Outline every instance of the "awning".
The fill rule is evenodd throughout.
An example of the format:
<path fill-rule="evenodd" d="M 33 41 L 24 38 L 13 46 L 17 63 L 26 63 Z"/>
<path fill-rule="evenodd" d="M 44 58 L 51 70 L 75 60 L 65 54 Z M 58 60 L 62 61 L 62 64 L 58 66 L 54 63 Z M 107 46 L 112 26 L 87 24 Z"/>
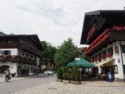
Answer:
<path fill-rule="evenodd" d="M 105 64 L 111 63 L 116 59 L 111 59 L 97 64 L 96 63 L 95 67 L 102 66 Z"/>

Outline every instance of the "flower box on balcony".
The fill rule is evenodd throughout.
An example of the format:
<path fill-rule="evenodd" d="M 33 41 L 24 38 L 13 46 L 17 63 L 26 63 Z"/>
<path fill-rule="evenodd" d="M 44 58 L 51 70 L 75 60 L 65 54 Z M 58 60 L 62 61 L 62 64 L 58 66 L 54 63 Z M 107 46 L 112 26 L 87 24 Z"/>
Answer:
<path fill-rule="evenodd" d="M 108 57 L 112 57 L 112 53 L 109 53 L 105 56 Z"/>
<path fill-rule="evenodd" d="M 106 58 L 106 54 L 105 54 L 101 56 L 101 59 L 105 59 Z"/>

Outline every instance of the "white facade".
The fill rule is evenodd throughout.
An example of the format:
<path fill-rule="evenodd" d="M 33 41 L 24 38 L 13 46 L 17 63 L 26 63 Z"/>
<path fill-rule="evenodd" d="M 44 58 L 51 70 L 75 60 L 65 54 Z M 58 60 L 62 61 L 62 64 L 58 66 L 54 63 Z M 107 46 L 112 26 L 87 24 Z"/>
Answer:
<path fill-rule="evenodd" d="M 11 49 L 8 48 L 6 49 L 0 49 L 0 51 L 4 51 L 8 50 L 12 52 L 11 53 L 10 55 L 19 55 L 18 49 L 16 48 L 9 48 Z M 1 56 L 2 54 L 3 53 L 0 54 Z"/>
<path fill-rule="evenodd" d="M 33 57 L 30 57 L 31 55 L 30 53 L 29 55 L 30 56 L 26 58 L 31 58 L 31 59 L 35 60 L 36 58 L 37 62 L 36 65 L 30 65 L 30 62 L 27 63 L 29 64 L 22 63 L 24 62 L 21 63 L 8 61 L 2 62 L 0 62 L 0 67 L 3 66 L 8 66 L 10 70 L 11 75 L 12 74 L 15 74 L 15 76 L 21 76 L 20 73 L 19 67 L 22 69 L 27 69 L 29 74 L 29 75 L 33 75 L 35 69 L 38 69 L 38 67 L 40 60 L 37 56 L 33 55 L 31 56 Z M 7 53 L 11 56 L 18 56 L 19 54 L 19 50 L 15 48 L 11 49 L 0 49 L 0 53 L 1 51 L 0 56 L 4 56 L 3 53 L 4 51 L 8 51 L 11 53 Z M 22 58 L 24 56 L 25 58 L 27 53 L 28 54 L 27 51 L 25 55 L 25 52 L 23 52 Z M 6 54 L 5 57 L 7 56 Z"/>
<path fill-rule="evenodd" d="M 110 49 L 112 47 L 113 48 L 113 52 L 112 56 L 108 57 L 104 58 L 106 59 L 101 59 L 101 61 L 97 60 L 92 62 L 96 65 L 95 66 L 99 67 L 98 68 L 98 73 L 101 73 L 102 69 L 101 71 L 101 67 L 108 66 L 115 66 L 114 69 L 114 71 L 116 71 L 116 73 L 114 73 L 114 76 L 115 80 L 124 80 L 125 79 L 124 68 L 123 70 L 123 65 L 125 65 L 125 60 L 124 56 L 125 58 L 125 53 L 122 52 L 122 50 L 121 45 L 125 45 L 125 41 L 117 41 L 113 43 L 109 45 L 108 45 L 104 48 L 100 50 L 96 53 L 93 55 L 93 56 L 100 53 L 104 51 L 107 51 L 109 47 Z"/>

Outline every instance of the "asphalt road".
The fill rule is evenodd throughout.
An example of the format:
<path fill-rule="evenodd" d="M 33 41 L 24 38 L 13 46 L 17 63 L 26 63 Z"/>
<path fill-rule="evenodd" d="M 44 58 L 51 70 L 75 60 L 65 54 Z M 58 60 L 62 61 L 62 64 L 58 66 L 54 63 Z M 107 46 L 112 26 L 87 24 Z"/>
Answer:
<path fill-rule="evenodd" d="M 0 94 L 12 94 L 17 91 L 23 90 L 29 88 L 42 84 L 47 84 L 51 82 L 56 80 L 56 76 L 54 75 L 45 76 L 41 75 L 41 76 L 28 77 L 25 79 L 21 80 L 13 81 L 6 83 L 5 82 L 1 83 L 0 84 Z"/>

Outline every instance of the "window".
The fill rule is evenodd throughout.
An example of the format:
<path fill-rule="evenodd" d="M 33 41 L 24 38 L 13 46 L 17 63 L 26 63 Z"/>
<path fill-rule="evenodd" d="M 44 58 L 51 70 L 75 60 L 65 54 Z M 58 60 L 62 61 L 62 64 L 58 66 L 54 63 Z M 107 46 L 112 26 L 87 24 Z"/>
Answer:
<path fill-rule="evenodd" d="M 113 55 L 113 47 L 109 48 L 107 51 L 107 53 L 106 57 L 112 57 Z"/>
<path fill-rule="evenodd" d="M 10 50 L 6 50 L 1 53 L 4 55 L 11 55 L 11 51 Z"/>
<path fill-rule="evenodd" d="M 125 53 L 125 45 L 120 46 L 122 47 L 122 52 Z"/>
<path fill-rule="evenodd" d="M 1 56 L 2 52 L 0 49 L 0 54 Z"/>
<path fill-rule="evenodd" d="M 113 67 L 115 75 L 116 74 L 118 74 L 118 69 L 117 65 L 114 65 Z"/>
<path fill-rule="evenodd" d="M 106 51 L 103 51 L 101 55 L 102 60 L 103 59 L 106 59 Z"/>
<path fill-rule="evenodd" d="M 19 54 L 20 56 L 24 56 L 24 52 L 21 50 L 20 49 Z"/>
<path fill-rule="evenodd" d="M 114 54 L 113 53 L 113 47 L 112 47 L 108 49 L 108 53 Z"/>
<path fill-rule="evenodd" d="M 97 61 L 97 55 L 95 55 L 94 60 L 95 61 Z"/>
<path fill-rule="evenodd" d="M 11 43 L 11 40 L 7 39 L 6 41 L 5 39 L 5 43 Z"/>
<path fill-rule="evenodd" d="M 94 62 L 94 57 L 91 57 L 91 62 Z"/>
<path fill-rule="evenodd" d="M 125 75 L 125 65 L 123 65 L 123 70 Z"/>
<path fill-rule="evenodd" d="M 101 60 L 101 52 L 100 54 L 99 52 L 98 57 L 99 63 Z"/>

